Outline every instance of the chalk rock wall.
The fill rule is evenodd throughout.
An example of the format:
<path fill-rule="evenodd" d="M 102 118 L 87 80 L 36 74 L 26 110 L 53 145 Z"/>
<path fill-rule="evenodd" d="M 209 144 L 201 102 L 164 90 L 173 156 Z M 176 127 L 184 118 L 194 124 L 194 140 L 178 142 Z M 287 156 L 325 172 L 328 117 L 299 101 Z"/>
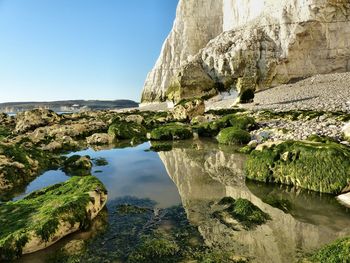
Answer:
<path fill-rule="evenodd" d="M 163 45 L 160 56 L 157 61 L 155 66 L 149 74 L 145 82 L 142 98 L 142 102 L 158 101 L 164 99 L 166 90 L 172 78 L 186 62 L 202 48 L 212 39 L 219 35 L 222 31 L 222 2 L 217 0 L 180 0 L 177 9 L 175 21 L 171 32 Z"/>
<path fill-rule="evenodd" d="M 199 8 L 192 9 L 197 1 L 183 0 L 180 1 L 174 28 L 166 42 L 155 68 L 149 75 L 146 81 L 143 96 L 143 101 L 165 100 L 169 86 L 174 94 L 170 98 L 186 98 L 196 96 L 212 95 L 220 89 L 229 89 L 234 88 L 241 92 L 248 89 L 259 90 L 271 87 L 311 75 L 350 71 L 350 0 L 232 0 L 198 1 L 207 3 Z M 194 31 L 188 30 L 178 31 L 179 26 L 187 23 L 185 13 L 192 13 L 190 24 L 195 24 Z M 207 19 L 200 15 L 208 7 L 212 8 Z M 208 41 L 212 35 L 213 39 Z"/>

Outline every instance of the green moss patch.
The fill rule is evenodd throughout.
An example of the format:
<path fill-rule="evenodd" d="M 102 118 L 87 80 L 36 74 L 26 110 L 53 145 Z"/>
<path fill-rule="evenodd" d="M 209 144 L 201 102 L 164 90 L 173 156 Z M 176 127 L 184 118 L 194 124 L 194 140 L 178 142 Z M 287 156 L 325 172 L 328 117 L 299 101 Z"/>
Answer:
<path fill-rule="evenodd" d="M 0 141 L 7 137 L 11 135 L 11 130 L 4 126 L 1 126 L 0 124 Z"/>
<path fill-rule="evenodd" d="M 231 217 L 236 220 L 246 229 L 250 229 L 256 226 L 261 225 L 267 222 L 270 218 L 270 216 L 259 208 L 246 199 L 240 198 L 236 199 L 236 200 L 231 197 L 225 197 L 217 204 L 227 207 L 220 211 L 213 212 L 213 216 L 219 220 L 226 225 L 231 226 L 231 224 L 226 222 L 228 221 L 224 218 Z M 235 228 L 234 226 L 231 227 Z"/>
<path fill-rule="evenodd" d="M 172 145 L 171 143 L 163 142 L 161 142 L 153 141 L 151 145 L 150 150 L 155 152 L 170 151 L 171 151 L 173 146 Z"/>
<path fill-rule="evenodd" d="M 111 125 L 108 130 L 108 133 L 113 136 L 117 139 L 131 139 L 139 137 L 146 137 L 146 129 L 142 125 L 132 122 L 118 122 Z"/>
<path fill-rule="evenodd" d="M 222 144 L 233 145 L 238 144 L 243 145 L 241 144 L 246 144 L 251 140 L 251 136 L 249 132 L 239 129 L 238 129 L 234 127 L 229 127 L 231 128 L 226 128 L 220 131 L 219 135 L 217 137 L 218 142 Z"/>
<path fill-rule="evenodd" d="M 272 182 L 298 186 L 307 189 L 324 193 L 339 194 L 343 189 L 349 185 L 350 181 L 350 149 L 339 144 L 328 142 L 330 143 L 305 142 L 299 141 L 288 141 L 268 148 L 266 147 L 260 151 L 254 150 L 249 157 L 245 167 L 246 174 L 248 178 L 264 182 Z"/>
<path fill-rule="evenodd" d="M 106 191 L 102 183 L 96 178 L 91 176 L 85 177 L 74 177 L 64 183 L 54 185 L 32 193 L 22 200 L 0 204 L 0 254 L 2 259 L 10 259 L 18 257 L 22 254 L 22 249 L 34 233 L 44 241 L 48 241 L 57 230 L 59 226 L 59 221 L 69 222 L 72 226 L 78 222 L 81 229 L 85 229 L 90 225 L 91 219 L 90 215 L 86 212 L 86 208 L 91 200 L 88 192 L 95 191 Z"/>
<path fill-rule="evenodd" d="M 350 262 L 350 237 L 342 239 L 335 241 L 335 242 L 324 247 L 315 253 L 310 259 L 313 262 L 320 262 L 335 263 L 339 263 Z"/>
<path fill-rule="evenodd" d="M 1 165 L 0 169 L 2 190 L 0 193 L 0 198 L 4 198 L 8 200 L 8 197 L 11 197 L 13 191 L 29 182 L 40 173 L 49 169 L 58 169 L 62 162 L 61 158 L 54 154 L 45 152 L 31 145 L 27 146 L 24 144 L 15 144 L 11 145 L 7 144 L 0 144 L 0 155 L 6 156 L 7 160 Z"/>
<path fill-rule="evenodd" d="M 208 123 L 204 123 L 199 125 L 194 126 L 194 128 L 197 132 L 199 136 L 204 137 L 213 137 L 217 135 L 222 129 L 230 127 L 233 127 L 237 129 L 246 130 L 251 130 L 255 128 L 256 127 L 256 123 L 254 119 L 254 118 L 244 115 L 229 114 L 217 120 Z"/>
<path fill-rule="evenodd" d="M 182 140 L 192 138 L 193 136 L 192 130 L 188 126 L 179 124 L 169 124 L 161 127 L 155 128 L 157 129 L 152 130 L 151 135 L 150 133 L 151 140 Z"/>

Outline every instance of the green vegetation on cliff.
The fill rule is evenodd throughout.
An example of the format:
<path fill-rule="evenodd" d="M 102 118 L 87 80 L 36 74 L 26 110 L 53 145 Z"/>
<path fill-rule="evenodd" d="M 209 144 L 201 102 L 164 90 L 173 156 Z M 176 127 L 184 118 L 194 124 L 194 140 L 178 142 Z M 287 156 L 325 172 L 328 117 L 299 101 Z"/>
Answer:
<path fill-rule="evenodd" d="M 98 179 L 92 176 L 84 177 L 73 177 L 65 183 L 57 184 L 32 193 L 22 200 L 0 204 L 0 259 L 10 259 L 15 258 L 21 255 L 23 247 L 30 241 L 31 237 L 36 236 L 45 242 L 49 241 L 56 232 L 62 222 L 68 223 L 72 226 L 78 224 L 80 229 L 85 229 L 91 224 L 91 216 L 87 211 L 86 207 L 93 201 L 88 192 L 99 191 L 106 193 L 104 186 Z"/>
<path fill-rule="evenodd" d="M 333 142 L 326 143 L 299 141 L 288 141 L 269 147 L 265 147 L 260 151 L 256 150 L 250 153 L 245 169 L 248 178 L 264 182 L 273 182 L 296 186 L 315 191 L 326 193 L 337 194 L 341 193 L 343 189 L 349 186 L 350 180 L 350 148 Z"/>

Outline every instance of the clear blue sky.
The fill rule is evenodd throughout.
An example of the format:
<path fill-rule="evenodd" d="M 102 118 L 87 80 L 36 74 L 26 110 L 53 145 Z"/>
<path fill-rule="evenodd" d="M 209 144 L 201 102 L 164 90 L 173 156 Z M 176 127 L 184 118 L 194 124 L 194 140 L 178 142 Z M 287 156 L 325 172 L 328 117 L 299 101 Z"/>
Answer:
<path fill-rule="evenodd" d="M 175 15 L 178 0 L 0 0 L 0 102 L 17 101 L 43 101 L 73 99 L 120 99 L 125 98 L 140 101 L 143 83 L 148 72 L 153 66 L 160 52 L 162 44 L 171 29 Z"/>

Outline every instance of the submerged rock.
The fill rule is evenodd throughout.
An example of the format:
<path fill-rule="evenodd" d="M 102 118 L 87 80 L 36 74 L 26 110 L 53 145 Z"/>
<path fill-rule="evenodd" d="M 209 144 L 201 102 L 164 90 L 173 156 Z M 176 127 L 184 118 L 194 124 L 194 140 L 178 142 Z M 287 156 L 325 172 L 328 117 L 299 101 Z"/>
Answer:
<path fill-rule="evenodd" d="M 18 201 L 5 203 L 0 205 L 0 220 L 1 224 L 0 233 L 0 259 L 5 260 L 15 259 L 23 254 L 31 253 L 45 248 L 56 242 L 63 237 L 80 229 L 83 230 L 88 228 L 91 222 L 97 215 L 105 205 L 107 198 L 107 193 L 105 188 L 101 182 L 96 178 L 91 175 L 86 177 L 74 177 L 64 183 L 54 185 L 32 193 L 22 200 Z"/>
<path fill-rule="evenodd" d="M 84 176 L 89 175 L 91 174 L 92 164 L 91 160 L 89 156 L 84 156 L 74 155 L 65 160 L 63 170 L 70 175 L 75 176 Z"/>

